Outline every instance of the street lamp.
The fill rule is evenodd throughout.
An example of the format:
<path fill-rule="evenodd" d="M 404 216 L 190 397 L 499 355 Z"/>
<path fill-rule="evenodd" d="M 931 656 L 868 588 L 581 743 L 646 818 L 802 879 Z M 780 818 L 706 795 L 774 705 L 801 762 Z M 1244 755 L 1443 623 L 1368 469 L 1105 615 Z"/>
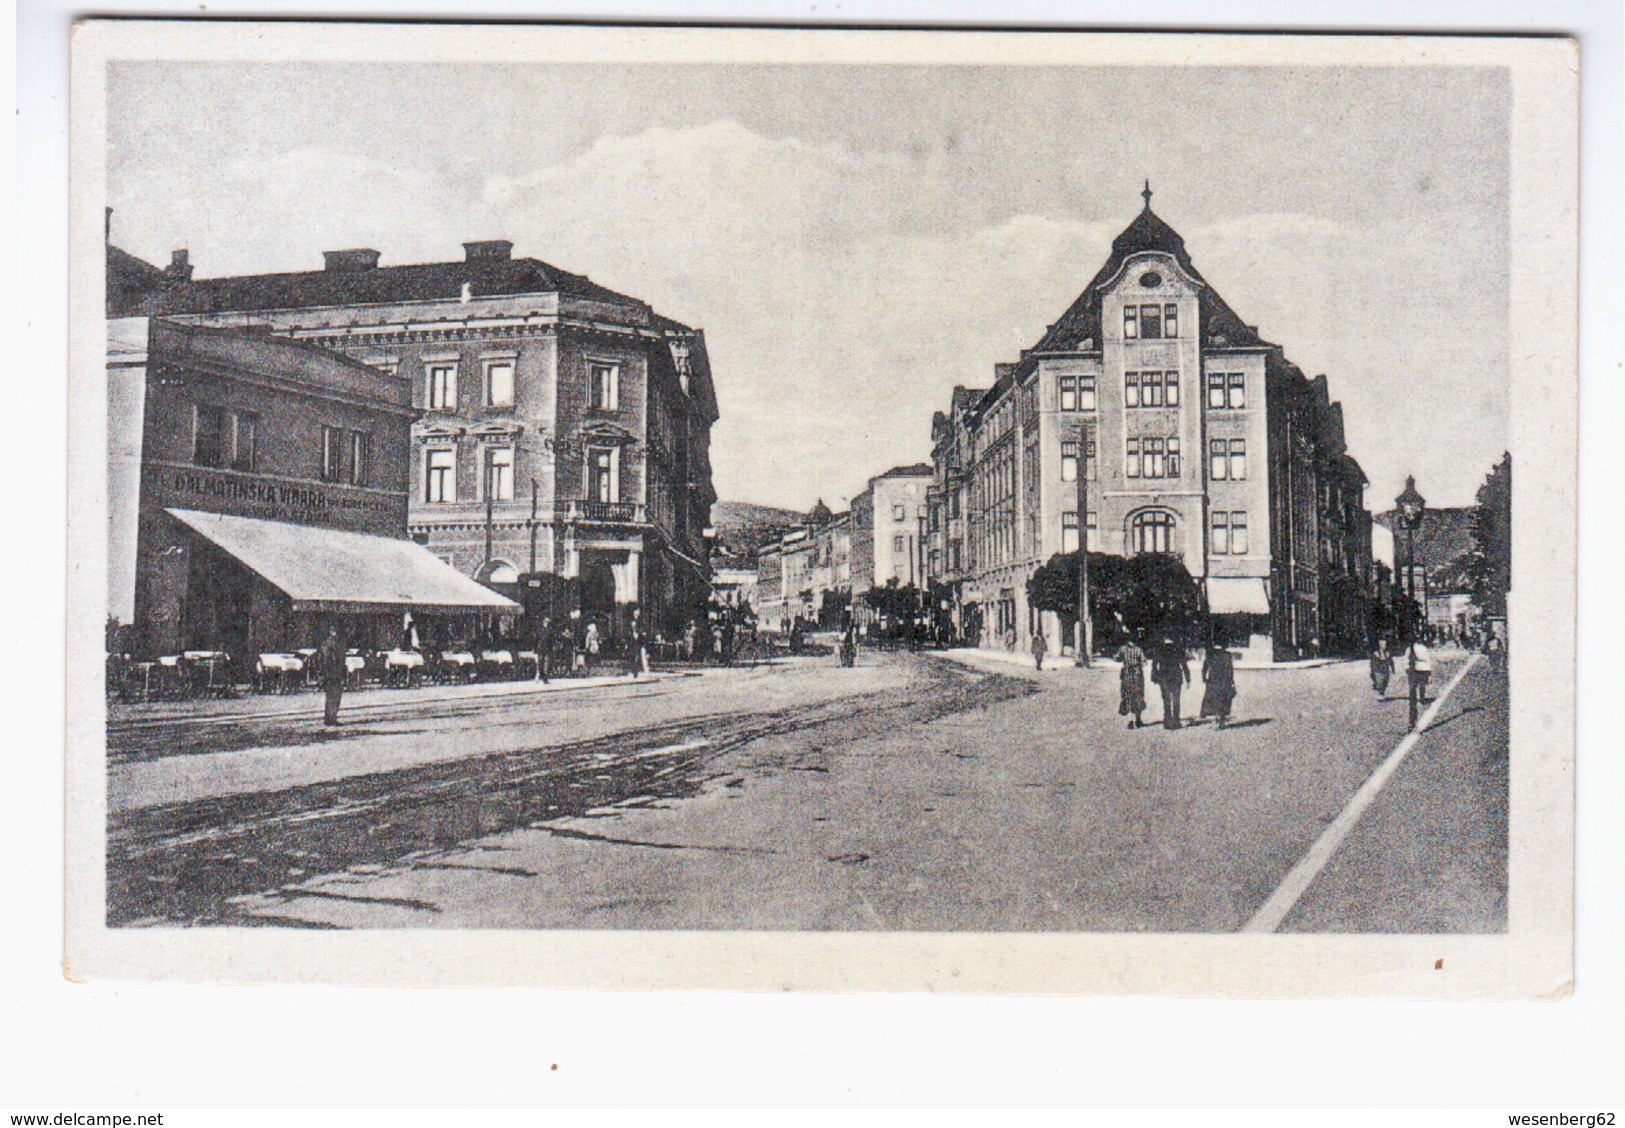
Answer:
<path fill-rule="evenodd" d="M 1407 664 L 1410 723 L 1413 730 L 1417 722 L 1419 702 L 1418 685 L 1415 673 L 1416 654 L 1415 649 L 1418 634 L 1416 594 L 1416 531 L 1422 520 L 1426 504 L 1425 500 L 1416 489 L 1414 476 L 1408 476 L 1405 490 L 1395 499 L 1396 511 L 1407 535 L 1407 551 L 1406 562 L 1408 594 L 1411 603 L 1407 610 L 1407 617 L 1410 621 L 1407 632 Z M 1426 612 L 1424 603 L 1420 617 L 1425 626 Z"/>

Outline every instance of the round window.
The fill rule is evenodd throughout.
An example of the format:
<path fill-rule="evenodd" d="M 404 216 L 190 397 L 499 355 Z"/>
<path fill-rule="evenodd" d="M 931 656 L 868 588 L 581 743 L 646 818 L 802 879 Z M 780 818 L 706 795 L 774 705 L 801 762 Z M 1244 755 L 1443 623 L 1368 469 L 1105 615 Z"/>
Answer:
<path fill-rule="evenodd" d="M 1146 289 L 1154 289 L 1161 286 L 1163 281 L 1161 275 L 1155 272 L 1148 272 L 1140 277 L 1139 284 Z"/>

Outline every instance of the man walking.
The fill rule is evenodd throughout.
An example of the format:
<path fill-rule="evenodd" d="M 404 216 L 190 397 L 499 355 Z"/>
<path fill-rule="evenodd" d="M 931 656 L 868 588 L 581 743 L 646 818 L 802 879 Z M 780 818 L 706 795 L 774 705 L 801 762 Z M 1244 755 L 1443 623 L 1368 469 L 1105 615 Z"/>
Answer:
<path fill-rule="evenodd" d="M 551 664 L 556 643 L 551 617 L 544 616 L 538 629 L 534 643 L 536 658 L 536 680 L 544 684 L 549 684 L 549 668 Z"/>
<path fill-rule="evenodd" d="M 1430 651 L 1419 638 L 1412 641 L 1407 652 L 1407 673 L 1411 698 L 1418 706 L 1427 704 L 1427 687 L 1433 668 Z"/>
<path fill-rule="evenodd" d="M 641 672 L 647 672 L 648 667 L 643 628 L 640 608 L 634 608 L 631 617 L 626 655 L 627 661 L 627 676 L 635 679 Z"/>
<path fill-rule="evenodd" d="M 1190 683 L 1192 679 L 1187 656 L 1183 647 L 1169 637 L 1165 637 L 1157 648 L 1152 659 L 1151 679 L 1161 690 L 1163 702 L 1163 726 L 1168 729 L 1179 729 L 1181 725 L 1180 697 L 1183 686 Z"/>
<path fill-rule="evenodd" d="M 339 638 L 337 627 L 331 629 L 316 656 L 318 674 L 325 693 L 324 726 L 337 726 L 339 709 L 348 673 L 345 648 Z"/>
<path fill-rule="evenodd" d="M 1043 668 L 1043 660 L 1047 652 L 1047 640 L 1041 627 L 1035 627 L 1031 647 L 1037 671 L 1042 672 Z"/>

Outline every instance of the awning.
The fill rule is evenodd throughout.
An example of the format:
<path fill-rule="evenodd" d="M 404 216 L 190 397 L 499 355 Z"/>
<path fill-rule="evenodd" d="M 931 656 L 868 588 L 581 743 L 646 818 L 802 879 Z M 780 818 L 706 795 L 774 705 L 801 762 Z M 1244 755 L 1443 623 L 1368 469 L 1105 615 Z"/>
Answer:
<path fill-rule="evenodd" d="M 409 607 L 462 611 L 519 611 L 520 605 L 472 580 L 416 543 L 406 540 L 260 519 L 181 509 L 166 509 L 167 513 L 197 532 L 289 596 L 295 610 L 367 611 Z"/>
<path fill-rule="evenodd" d="M 1226 614 L 1243 613 L 1264 615 L 1269 613 L 1270 607 L 1264 579 L 1256 577 L 1217 577 L 1207 579 L 1208 608 L 1212 614 Z"/>

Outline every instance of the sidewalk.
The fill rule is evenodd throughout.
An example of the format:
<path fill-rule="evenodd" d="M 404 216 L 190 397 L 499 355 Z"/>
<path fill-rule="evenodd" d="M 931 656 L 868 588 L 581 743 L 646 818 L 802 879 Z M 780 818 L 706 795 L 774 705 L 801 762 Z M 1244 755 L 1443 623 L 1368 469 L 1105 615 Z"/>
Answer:
<path fill-rule="evenodd" d="M 1022 667 L 1036 674 L 1035 663 L 1031 654 L 978 648 L 954 648 L 936 653 L 954 660 L 977 659 Z M 1235 661 L 1235 669 L 1260 670 L 1298 670 L 1330 666 L 1345 662 L 1364 660 L 1335 657 L 1278 662 L 1260 662 L 1243 659 Z M 1059 668 L 1077 668 L 1071 655 L 1050 655 L 1045 658 L 1044 674 Z M 1090 667 L 1095 669 L 1120 670 L 1120 664 L 1111 658 L 1095 656 Z M 1450 655 L 1436 651 L 1436 658 L 1441 659 Z M 1193 653 L 1192 662 L 1200 661 L 1200 655 Z"/>
<path fill-rule="evenodd" d="M 574 678 L 555 678 L 547 682 L 533 680 L 427 685 L 410 688 L 371 687 L 346 691 L 343 707 L 346 716 L 409 705 L 521 696 L 623 685 L 645 684 L 675 678 L 702 676 L 713 668 L 656 671 L 632 679 L 621 673 Z M 324 708 L 323 694 L 318 690 L 308 690 L 293 694 L 246 694 L 233 698 L 210 698 L 133 704 L 110 700 L 107 709 L 109 731 L 181 723 L 216 723 L 239 719 L 320 718 Z"/>

